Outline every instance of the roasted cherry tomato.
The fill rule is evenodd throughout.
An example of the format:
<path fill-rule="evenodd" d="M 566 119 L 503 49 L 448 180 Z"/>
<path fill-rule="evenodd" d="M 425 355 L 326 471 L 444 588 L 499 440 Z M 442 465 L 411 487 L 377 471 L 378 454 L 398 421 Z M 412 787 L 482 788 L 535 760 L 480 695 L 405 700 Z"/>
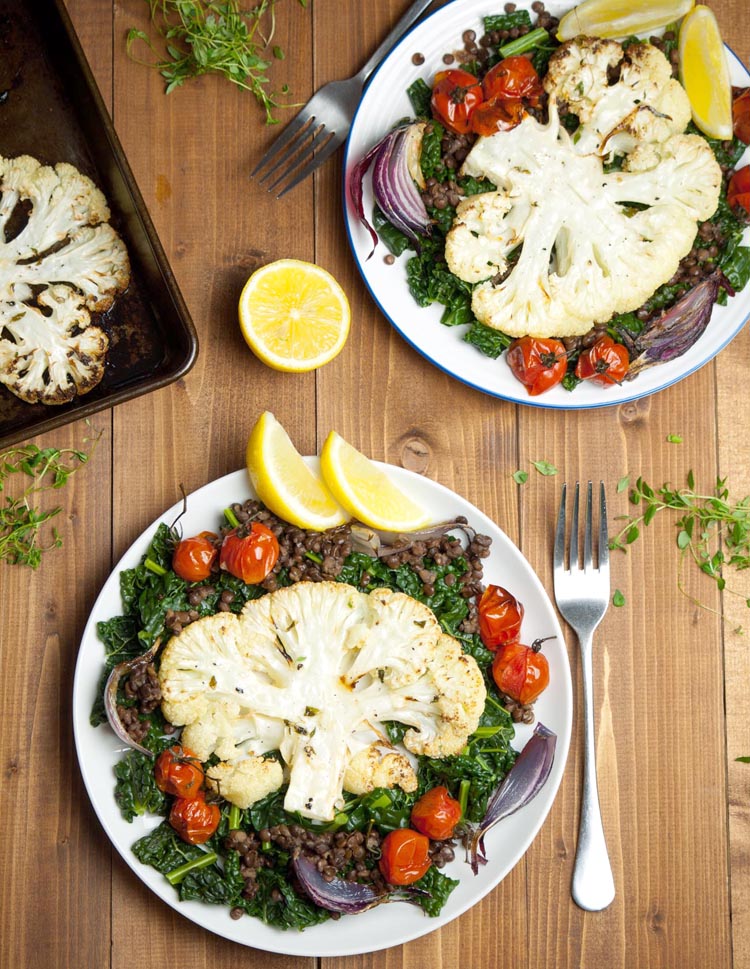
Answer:
<path fill-rule="evenodd" d="M 518 641 L 525 608 L 511 593 L 499 586 L 489 585 L 481 596 L 478 607 L 480 633 L 484 646 L 493 651 L 508 643 Z"/>
<path fill-rule="evenodd" d="M 427 871 L 431 865 L 429 853 L 430 842 L 427 836 L 409 828 L 399 828 L 389 833 L 382 842 L 379 863 L 380 870 L 387 882 L 394 885 L 407 885 L 418 881 Z"/>
<path fill-rule="evenodd" d="M 496 653 L 492 666 L 492 675 L 499 690 L 521 704 L 528 704 L 534 702 L 547 686 L 549 682 L 549 666 L 546 657 L 539 651 L 542 640 L 538 640 L 530 647 L 517 642 L 507 644 Z"/>
<path fill-rule="evenodd" d="M 534 396 L 541 394 L 562 381 L 567 369 L 567 353 L 563 344 L 555 339 L 527 337 L 514 341 L 507 352 L 507 362 L 516 378 L 526 387 L 529 395 Z"/>
<path fill-rule="evenodd" d="M 199 760 L 190 750 L 179 745 L 174 745 L 160 754 L 156 761 L 154 772 L 155 782 L 158 788 L 162 791 L 180 798 L 189 799 L 196 797 L 203 784 L 204 778 L 204 772 Z"/>
<path fill-rule="evenodd" d="M 750 144 L 750 88 L 746 88 L 733 100 L 733 115 L 734 133 L 737 138 L 745 144 Z"/>
<path fill-rule="evenodd" d="M 728 202 L 734 213 L 741 219 L 750 221 L 750 166 L 744 166 L 733 175 L 728 184 L 727 195 Z"/>
<path fill-rule="evenodd" d="M 483 79 L 482 85 L 485 99 L 519 100 L 524 99 L 533 107 L 538 106 L 539 100 L 543 91 L 542 84 L 536 71 L 530 60 L 526 57 L 518 55 L 506 58 L 490 69 Z"/>
<path fill-rule="evenodd" d="M 576 365 L 575 374 L 579 379 L 592 380 L 604 386 L 608 386 L 621 383 L 627 373 L 629 365 L 629 355 L 627 349 L 621 344 L 615 343 L 610 336 L 603 336 L 592 347 L 582 353 Z"/>
<path fill-rule="evenodd" d="M 438 786 L 429 790 L 416 801 L 411 812 L 411 826 L 422 834 L 433 840 L 444 840 L 452 837 L 456 825 L 460 820 L 462 811 L 459 802 L 451 796 L 445 786 Z"/>
<path fill-rule="evenodd" d="M 523 103 L 519 100 L 513 100 L 491 99 L 480 104 L 471 115 L 471 128 L 477 135 L 490 136 L 495 134 L 499 131 L 509 130 L 517 126 L 523 119 L 526 113 Z"/>
<path fill-rule="evenodd" d="M 259 584 L 271 571 L 279 558 L 279 546 L 275 535 L 269 528 L 259 522 L 252 522 L 250 526 L 243 526 L 227 534 L 221 547 L 220 560 L 220 567 L 248 584 Z"/>
<path fill-rule="evenodd" d="M 206 803 L 204 793 L 201 789 L 193 799 L 178 798 L 174 801 L 169 816 L 169 823 L 186 843 L 195 845 L 204 843 L 213 835 L 217 828 L 220 820 L 221 814 L 219 807 L 215 804 Z"/>
<path fill-rule="evenodd" d="M 177 544 L 173 553 L 172 564 L 173 571 L 181 578 L 189 582 L 197 582 L 208 578 L 211 574 L 211 568 L 218 554 L 218 550 L 211 540 L 216 538 L 215 533 L 204 531 L 197 536 L 181 540 Z"/>
<path fill-rule="evenodd" d="M 482 85 L 475 76 L 463 70 L 448 70 L 436 74 L 433 86 L 431 104 L 433 113 L 438 120 L 452 131 L 462 134 L 468 133 L 471 129 L 470 119 L 473 112 L 483 100 Z"/>

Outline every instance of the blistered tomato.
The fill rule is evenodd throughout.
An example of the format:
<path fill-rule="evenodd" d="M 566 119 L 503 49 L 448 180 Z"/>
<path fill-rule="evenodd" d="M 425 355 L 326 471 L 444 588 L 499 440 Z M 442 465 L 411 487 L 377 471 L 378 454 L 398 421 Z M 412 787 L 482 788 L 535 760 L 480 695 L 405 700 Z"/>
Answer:
<path fill-rule="evenodd" d="M 444 786 L 437 786 L 429 790 L 416 801 L 411 812 L 411 825 L 419 832 L 434 840 L 444 840 L 452 837 L 456 825 L 461 817 L 461 807 L 458 801 L 452 797 Z"/>
<path fill-rule="evenodd" d="M 410 828 L 400 828 L 389 833 L 382 842 L 379 863 L 380 870 L 387 882 L 394 885 L 409 885 L 419 880 L 431 866 L 429 851 L 430 842 L 428 837 Z"/>
<path fill-rule="evenodd" d="M 480 635 L 485 646 L 492 651 L 510 642 L 518 641 L 524 612 L 523 606 L 510 592 L 499 586 L 489 585 L 481 596 L 478 606 Z"/>
<path fill-rule="evenodd" d="M 252 522 L 250 526 L 243 526 L 227 534 L 221 547 L 220 560 L 220 567 L 248 584 L 259 584 L 271 571 L 279 558 L 279 546 L 275 535 L 269 528 L 259 522 Z"/>
<path fill-rule="evenodd" d="M 219 807 L 215 804 L 206 802 L 204 793 L 201 789 L 193 799 L 177 798 L 172 805 L 169 817 L 169 823 L 186 843 L 195 845 L 202 844 L 209 840 L 216 830 L 220 821 L 221 813 Z"/>
<path fill-rule="evenodd" d="M 212 566 L 218 554 L 218 550 L 211 540 L 217 537 L 214 533 L 205 531 L 196 536 L 179 541 L 175 547 L 172 559 L 172 569 L 181 578 L 189 582 L 201 581 L 210 577 Z"/>
<path fill-rule="evenodd" d="M 534 702 L 547 686 L 549 682 L 549 665 L 547 659 L 540 651 L 541 641 L 536 641 L 531 647 L 516 642 L 506 645 L 496 653 L 492 666 L 492 676 L 499 690 L 519 703 L 526 704 Z"/>
<path fill-rule="evenodd" d="M 192 751 L 180 745 L 174 745 L 161 753 L 157 759 L 154 770 L 155 781 L 157 786 L 161 791 L 181 798 L 190 799 L 196 796 L 203 784 L 204 776 L 202 765 Z"/>

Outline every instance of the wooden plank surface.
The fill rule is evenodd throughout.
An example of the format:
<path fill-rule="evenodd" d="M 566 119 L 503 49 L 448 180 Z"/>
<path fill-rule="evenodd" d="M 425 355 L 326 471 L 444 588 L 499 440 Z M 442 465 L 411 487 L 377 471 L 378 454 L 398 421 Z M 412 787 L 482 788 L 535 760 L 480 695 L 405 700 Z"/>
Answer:
<path fill-rule="evenodd" d="M 656 519 L 627 555 L 613 555 L 613 585 L 624 592 L 626 605 L 609 611 L 597 637 L 595 686 L 601 802 L 619 895 L 604 914 L 583 913 L 571 902 L 569 888 L 576 842 L 582 748 L 578 715 L 566 774 L 551 814 L 523 861 L 483 902 L 444 929 L 404 946 L 343 961 L 276 956 L 241 947 L 199 930 L 150 894 L 112 850 L 87 800 L 77 768 L 70 725 L 72 679 L 77 647 L 88 613 L 110 569 L 136 536 L 177 497 L 241 465 L 249 428 L 262 409 L 273 409 L 304 453 L 316 451 L 332 427 L 369 455 L 425 473 L 477 504 L 519 544 L 547 588 L 551 590 L 550 535 L 562 480 L 606 480 L 612 517 L 630 510 L 614 486 L 621 477 L 642 475 L 653 485 L 682 482 L 689 468 L 706 485 L 725 475 L 736 499 L 750 492 L 749 406 L 741 377 L 750 360 L 750 331 L 746 331 L 712 364 L 656 397 L 587 414 L 543 412 L 495 401 L 450 380 L 419 357 L 390 329 L 361 284 L 341 229 L 340 157 L 280 203 L 248 179 L 248 169 L 279 131 L 265 126 L 252 98 L 208 77 L 164 98 L 161 78 L 124 55 L 126 28 L 145 25 L 146 5 L 137 0 L 66 0 L 198 331 L 202 347 L 194 370 L 172 386 L 119 407 L 93 422 L 103 433 L 91 463 L 62 492 L 65 542 L 34 575 L 0 564 L 0 691 L 4 720 L 0 743 L 9 829 L 0 852 L 0 967 L 124 967 L 145 954 L 145 965 L 220 969 L 301 966 L 407 969 L 418 965 L 534 969 L 748 969 L 750 965 L 750 767 L 734 759 L 750 752 L 748 576 L 733 582 L 741 596 L 719 595 L 708 579 L 686 571 L 686 592 L 710 609 L 700 608 L 679 592 L 673 521 Z M 285 376 L 266 369 L 247 351 L 236 327 L 236 298 L 252 268 L 282 256 L 313 260 L 335 273 L 351 300 L 353 329 L 342 355 L 315 375 Z M 355 72 L 408 4 L 404 1 L 318 3 L 306 10 L 294 2 L 280 4 L 275 42 L 289 53 L 274 69 L 302 102 L 323 82 Z M 713 5 L 729 43 L 746 62 L 750 56 L 746 0 L 715 0 Z M 558 477 L 532 476 L 519 488 L 510 474 L 542 458 L 563 470 Z M 83 423 L 46 436 L 42 444 L 79 445 L 88 430 Z M 574 677 L 579 673 L 573 638 L 568 643 Z M 682 435 L 682 445 L 666 443 L 671 433 Z"/>

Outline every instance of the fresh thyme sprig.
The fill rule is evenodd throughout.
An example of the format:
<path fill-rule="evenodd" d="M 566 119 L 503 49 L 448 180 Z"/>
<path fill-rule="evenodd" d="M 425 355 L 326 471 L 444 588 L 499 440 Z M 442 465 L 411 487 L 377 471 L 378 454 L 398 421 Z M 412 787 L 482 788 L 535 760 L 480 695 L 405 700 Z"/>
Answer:
<path fill-rule="evenodd" d="M 146 0 L 149 6 L 152 23 L 163 44 L 163 51 L 158 51 L 149 35 L 143 30 L 132 28 L 127 32 L 126 49 L 130 56 L 137 41 L 143 41 L 158 58 L 153 65 L 165 79 L 167 94 L 191 78 L 212 72 L 221 74 L 240 88 L 251 91 L 265 111 L 267 124 L 277 123 L 272 111 L 284 103 L 278 97 L 289 93 L 288 85 L 282 85 L 279 95 L 268 88 L 270 81 L 267 73 L 270 62 L 262 53 L 269 48 L 275 29 L 275 7 L 278 0 L 262 0 L 249 10 L 242 10 L 239 0 Z M 281 48 L 276 45 L 271 48 L 272 57 L 280 60 L 285 57 Z M 307 7 L 309 0 L 296 0 L 303 7 Z"/>
<path fill-rule="evenodd" d="M 38 567 L 45 552 L 63 545 L 57 529 L 53 527 L 48 541 L 43 542 L 41 535 L 42 527 L 62 511 L 60 506 L 45 511 L 36 506 L 36 497 L 45 491 L 62 488 L 76 471 L 88 461 L 101 436 L 100 432 L 93 440 L 89 453 L 73 448 L 58 449 L 50 447 L 41 449 L 33 443 L 12 448 L 0 454 L 0 491 L 4 491 L 10 477 L 17 474 L 25 475 L 33 480 L 17 497 L 6 495 L 0 507 L 0 562 L 25 565 L 33 569 Z"/>
<path fill-rule="evenodd" d="M 720 591 L 734 592 L 726 586 L 725 572 L 728 568 L 740 571 L 750 567 L 750 495 L 738 501 L 731 501 L 725 478 L 717 478 L 713 492 L 706 494 L 696 492 L 693 471 L 687 474 L 687 487 L 674 489 L 667 483 L 655 489 L 639 477 L 630 492 L 630 502 L 644 509 L 638 514 L 620 517 L 626 522 L 610 543 L 610 549 L 624 549 L 638 539 L 642 525 L 647 527 L 658 513 L 669 510 L 680 513 L 675 525 L 677 530 L 676 541 L 682 560 L 692 559 L 699 569 L 715 581 Z M 618 491 L 628 486 L 625 478 L 618 485 Z M 686 594 L 680 572 L 679 584 L 681 591 Z M 750 597 L 745 602 L 750 608 Z"/>

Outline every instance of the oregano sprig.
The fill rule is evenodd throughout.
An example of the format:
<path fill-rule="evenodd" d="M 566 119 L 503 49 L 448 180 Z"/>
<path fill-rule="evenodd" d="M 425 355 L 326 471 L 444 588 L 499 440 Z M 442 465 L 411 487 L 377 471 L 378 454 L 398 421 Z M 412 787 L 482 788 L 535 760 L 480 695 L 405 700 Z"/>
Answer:
<path fill-rule="evenodd" d="M 62 488 L 79 468 L 87 463 L 100 437 L 100 432 L 92 441 L 90 452 L 72 448 L 43 448 L 30 444 L 13 447 L 0 454 L 0 492 L 5 491 L 10 479 L 17 474 L 32 479 L 18 496 L 5 495 L 0 507 L 0 562 L 25 565 L 33 569 L 38 567 L 45 552 L 62 545 L 62 540 L 56 528 L 52 527 L 48 538 L 42 538 L 43 526 L 62 512 L 60 506 L 42 510 L 38 505 L 38 497 L 41 493 Z"/>
<path fill-rule="evenodd" d="M 689 471 L 684 488 L 674 488 L 667 483 L 658 488 L 653 488 L 640 476 L 630 492 L 629 501 L 640 508 L 639 514 L 620 516 L 624 523 L 617 535 L 610 541 L 610 549 L 624 549 L 638 539 L 642 527 L 648 526 L 657 514 L 666 511 L 677 512 L 675 541 L 683 559 L 692 559 L 700 570 L 715 581 L 720 592 L 727 588 L 725 574 L 726 569 L 744 570 L 750 566 L 750 495 L 736 501 L 731 499 L 725 478 L 717 478 L 714 489 L 708 493 L 696 492 L 694 474 Z M 750 608 L 750 599 L 745 600 Z M 681 591 L 685 591 L 680 580 Z"/>
<path fill-rule="evenodd" d="M 278 45 L 271 46 L 275 25 L 277 0 L 261 0 L 248 10 L 242 9 L 239 0 L 146 0 L 149 6 L 152 24 L 160 40 L 159 50 L 147 32 L 131 27 L 126 36 L 126 50 L 132 56 L 136 42 L 144 42 L 157 58 L 153 65 L 165 79 L 167 95 L 189 79 L 208 73 L 219 73 L 239 87 L 252 93 L 264 110 L 267 124 L 277 123 L 272 111 L 283 104 L 279 96 L 290 93 L 286 84 L 282 86 L 279 93 L 270 90 L 268 72 L 270 60 L 264 52 L 269 49 L 271 57 L 281 61 L 285 54 Z M 309 0 L 296 0 L 303 7 L 307 7 Z"/>

